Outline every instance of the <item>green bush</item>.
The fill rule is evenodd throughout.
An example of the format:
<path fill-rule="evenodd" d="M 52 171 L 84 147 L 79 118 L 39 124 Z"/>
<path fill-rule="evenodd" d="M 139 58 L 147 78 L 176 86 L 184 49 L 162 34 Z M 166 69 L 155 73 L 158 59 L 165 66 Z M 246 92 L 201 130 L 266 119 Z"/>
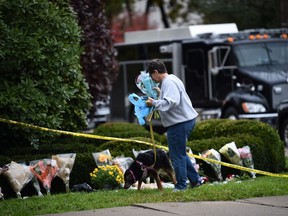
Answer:
<path fill-rule="evenodd" d="M 132 139 L 147 142 L 151 144 L 151 146 L 145 144 L 133 142 L 115 141 L 108 141 L 102 144 L 98 147 L 97 146 L 97 151 L 102 151 L 108 149 L 113 157 L 122 156 L 135 158 L 134 157 L 132 150 L 133 149 L 137 151 L 142 150 L 153 149 L 154 147 L 151 139 L 150 138 L 136 137 L 130 138 Z M 166 144 L 161 144 L 160 142 L 154 141 L 154 144 L 157 145 L 164 145 Z"/>
<path fill-rule="evenodd" d="M 10 148 L 0 152 L 2 154 L 13 158 L 18 156 L 23 158 L 23 157 L 27 158 L 27 155 L 33 155 L 34 158 L 36 154 L 37 155 L 44 155 L 48 153 L 50 155 L 62 153 L 79 153 L 94 152 L 98 145 L 100 144 L 95 144 L 95 140 L 82 138 L 82 139 L 75 137 L 71 137 L 73 136 L 67 137 L 61 136 L 57 139 L 51 139 L 50 141 L 46 141 L 40 145 L 37 149 L 32 146 L 27 146 Z"/>
<path fill-rule="evenodd" d="M 150 131 L 149 131 L 142 126 L 138 124 L 125 122 L 108 122 L 98 126 L 94 131 L 94 134 L 102 136 L 114 137 L 121 138 L 142 137 L 147 138 L 151 138 L 151 136 Z M 154 138 L 156 141 L 160 141 L 164 139 L 163 136 L 165 135 L 159 135 L 158 133 L 154 132 L 153 131 Z"/>
<path fill-rule="evenodd" d="M 75 15 L 71 10 L 68 4 L 45 0 L 32 1 L 28 0 L 1 0 L 0 5 L 0 103 L 0 117 L 33 124 L 50 128 L 57 129 L 71 130 L 74 131 L 86 127 L 86 112 L 90 107 L 90 101 L 91 97 L 88 91 L 88 86 L 81 73 L 80 61 L 80 57 L 82 50 L 80 46 L 81 30 L 78 26 Z M 6 144 L 18 143 L 36 142 L 43 133 L 34 134 L 35 130 L 24 129 L 0 123 L 0 135 L 2 144 L 6 139 Z"/>
<path fill-rule="evenodd" d="M 242 147 L 246 145 L 250 146 L 255 164 L 255 168 L 267 171 L 276 172 L 281 172 L 285 167 L 285 161 L 284 146 L 276 130 L 269 125 L 259 121 L 251 120 L 241 120 L 215 119 L 213 120 L 209 120 L 198 122 L 194 130 L 189 139 L 189 146 L 196 152 L 201 152 L 208 149 L 213 148 L 218 151 L 221 147 L 230 142 L 234 141 L 238 148 Z"/>

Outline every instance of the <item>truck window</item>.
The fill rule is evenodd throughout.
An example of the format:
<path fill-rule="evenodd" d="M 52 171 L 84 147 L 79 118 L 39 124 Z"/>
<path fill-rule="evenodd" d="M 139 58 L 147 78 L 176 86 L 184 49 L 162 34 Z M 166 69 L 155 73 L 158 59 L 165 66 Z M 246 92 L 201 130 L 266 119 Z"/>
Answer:
<path fill-rule="evenodd" d="M 278 63 L 282 64 L 284 63 L 288 63 L 288 42 L 282 43 L 278 42 L 280 43 L 267 43 L 267 48 L 270 54 L 271 59 L 272 63 Z"/>
<path fill-rule="evenodd" d="M 201 102 L 201 100 L 206 100 L 204 99 L 208 97 L 207 86 L 207 79 L 204 53 L 202 49 L 188 49 L 185 53 L 185 60 L 186 64 L 185 71 L 185 83 L 187 92 L 192 101 L 195 103 Z"/>
<path fill-rule="evenodd" d="M 159 42 L 157 43 L 150 43 L 140 44 L 120 45 L 116 45 L 115 47 L 117 51 L 118 55 L 117 56 L 117 60 L 121 62 L 130 61 L 148 60 L 156 58 L 159 59 L 171 58 L 171 53 L 161 53 L 159 50 L 162 45 L 166 45 L 168 44 L 163 42 Z"/>
<path fill-rule="evenodd" d="M 125 45 L 121 46 L 117 46 L 115 47 L 117 51 L 118 55 L 117 56 L 117 60 L 120 61 L 130 61 L 142 59 L 146 59 L 147 57 L 147 48 L 145 45 L 141 44 L 139 45 L 131 45 L 129 46 Z"/>
<path fill-rule="evenodd" d="M 238 45 L 235 50 L 235 53 L 238 59 L 238 62 L 239 66 L 243 67 L 248 66 L 256 66 L 266 64 L 270 63 L 269 62 L 269 57 L 264 44 L 262 43 L 260 44 L 254 44 Z"/>
<path fill-rule="evenodd" d="M 288 61 L 287 54 L 288 56 L 287 42 L 265 42 L 261 43 L 258 43 L 243 44 L 235 46 L 235 53 L 238 60 L 238 65 L 242 67 L 251 66 L 256 66 L 279 63 L 287 63 Z"/>

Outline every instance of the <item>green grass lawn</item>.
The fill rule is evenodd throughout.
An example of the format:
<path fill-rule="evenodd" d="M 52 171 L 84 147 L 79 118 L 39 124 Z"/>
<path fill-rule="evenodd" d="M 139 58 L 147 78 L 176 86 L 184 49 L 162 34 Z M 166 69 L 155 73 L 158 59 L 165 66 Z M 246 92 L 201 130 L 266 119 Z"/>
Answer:
<path fill-rule="evenodd" d="M 124 206 L 128 206 L 132 204 L 139 203 L 175 202 L 203 201 L 234 200 L 246 198 L 267 196 L 288 195 L 288 178 L 262 176 L 255 179 L 236 180 L 227 183 L 211 184 L 206 184 L 200 187 L 180 192 L 172 192 L 172 189 L 166 189 L 162 192 L 156 189 L 147 189 L 139 191 L 135 190 L 126 190 L 122 189 L 110 191 L 97 191 L 89 193 L 68 193 L 48 195 L 41 197 L 34 196 L 26 199 L 12 199 L 0 201 L 0 207 L 1 215 L 6 216 L 12 215 L 23 216 L 41 215 L 46 214 L 88 210 Z"/>

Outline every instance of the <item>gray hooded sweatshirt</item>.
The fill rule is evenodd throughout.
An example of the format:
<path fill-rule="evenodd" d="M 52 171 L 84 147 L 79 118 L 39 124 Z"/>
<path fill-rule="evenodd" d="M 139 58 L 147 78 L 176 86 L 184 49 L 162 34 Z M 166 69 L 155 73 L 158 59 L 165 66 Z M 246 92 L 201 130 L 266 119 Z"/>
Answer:
<path fill-rule="evenodd" d="M 186 92 L 183 82 L 176 76 L 172 74 L 170 74 L 162 80 L 161 86 L 161 90 L 159 99 L 153 101 L 153 105 L 155 109 L 159 111 L 162 123 L 164 127 L 168 127 L 173 125 L 179 123 L 191 120 L 197 117 L 199 115 L 193 107 L 190 99 Z"/>

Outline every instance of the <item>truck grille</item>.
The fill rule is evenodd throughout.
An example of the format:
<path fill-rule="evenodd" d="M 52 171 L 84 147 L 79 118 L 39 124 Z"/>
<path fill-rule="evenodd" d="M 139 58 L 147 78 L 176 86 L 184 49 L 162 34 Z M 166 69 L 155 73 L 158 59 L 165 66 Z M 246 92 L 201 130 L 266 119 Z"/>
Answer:
<path fill-rule="evenodd" d="M 288 98 L 288 83 L 284 84 L 281 84 L 273 86 L 272 93 L 272 105 L 273 109 L 277 109 L 280 102 L 283 100 Z"/>

